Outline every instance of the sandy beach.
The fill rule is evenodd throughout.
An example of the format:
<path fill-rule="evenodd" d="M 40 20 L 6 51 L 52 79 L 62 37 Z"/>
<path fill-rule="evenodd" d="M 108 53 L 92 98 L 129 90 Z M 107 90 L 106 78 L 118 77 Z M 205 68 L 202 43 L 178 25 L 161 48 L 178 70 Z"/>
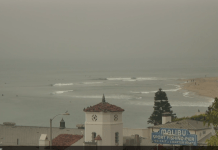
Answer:
<path fill-rule="evenodd" d="M 199 78 L 184 80 L 185 82 L 186 80 L 186 83 L 182 85 L 182 88 L 186 90 L 194 92 L 199 95 L 213 98 L 218 97 L 218 77 L 212 77 L 208 78 L 207 77 L 203 78 Z"/>

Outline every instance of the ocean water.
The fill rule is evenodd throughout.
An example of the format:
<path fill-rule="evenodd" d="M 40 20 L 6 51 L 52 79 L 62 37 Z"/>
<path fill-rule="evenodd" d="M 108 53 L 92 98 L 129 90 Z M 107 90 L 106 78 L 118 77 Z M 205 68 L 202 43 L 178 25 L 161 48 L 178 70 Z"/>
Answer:
<path fill-rule="evenodd" d="M 67 127 L 75 128 L 77 124 L 81 124 L 85 122 L 85 115 L 82 109 L 100 102 L 104 93 L 107 102 L 118 106 L 124 109 L 123 116 L 124 127 L 135 128 L 145 128 L 152 125 L 146 123 L 153 110 L 154 100 L 154 94 L 160 87 L 166 92 L 173 111 L 179 117 L 194 115 L 198 110 L 204 113 L 208 106 L 212 104 L 213 98 L 199 96 L 189 91 L 182 90 L 180 86 L 186 82 L 181 80 L 206 76 L 211 77 L 217 76 L 217 66 L 209 64 L 201 63 L 171 63 L 169 62 L 152 64 L 152 63 L 138 63 L 133 65 L 126 63 L 126 65 L 105 64 L 101 65 L 95 62 L 86 64 L 72 61 L 53 61 L 9 60 L 1 60 L 0 85 L 1 92 L 0 99 L 1 103 L 0 108 L 0 125 L 4 122 L 14 122 L 18 125 L 29 126 L 49 126 L 49 119 L 58 114 L 68 111 L 71 115 L 67 116 L 57 116 L 53 121 L 53 126 L 59 126 L 60 119 L 64 118 Z"/>

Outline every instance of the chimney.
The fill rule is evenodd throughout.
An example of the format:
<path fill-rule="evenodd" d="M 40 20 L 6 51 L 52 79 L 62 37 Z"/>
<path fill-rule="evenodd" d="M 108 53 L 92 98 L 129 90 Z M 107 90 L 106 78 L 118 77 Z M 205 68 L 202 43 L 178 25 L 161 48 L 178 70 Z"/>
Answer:
<path fill-rule="evenodd" d="M 137 133 L 135 136 L 135 146 L 139 146 L 140 144 L 139 135 Z"/>
<path fill-rule="evenodd" d="M 39 150 L 45 150 L 45 148 L 49 146 L 50 141 L 48 139 L 47 134 L 41 134 L 40 138 L 39 139 Z"/>
<path fill-rule="evenodd" d="M 171 117 L 172 119 L 171 114 L 170 112 L 164 112 L 166 113 L 162 113 L 162 124 L 166 124 L 167 122 L 171 122 Z"/>
<path fill-rule="evenodd" d="M 65 127 L 65 122 L 62 117 L 62 120 L 60 122 L 60 129 L 64 129 Z"/>

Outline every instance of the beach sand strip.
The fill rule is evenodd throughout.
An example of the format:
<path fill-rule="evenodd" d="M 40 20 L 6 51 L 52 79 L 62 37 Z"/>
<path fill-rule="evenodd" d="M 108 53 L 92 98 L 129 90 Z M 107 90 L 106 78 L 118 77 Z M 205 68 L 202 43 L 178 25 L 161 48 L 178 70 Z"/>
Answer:
<path fill-rule="evenodd" d="M 204 78 L 197 78 L 185 80 L 183 80 L 187 82 L 186 83 L 182 85 L 182 89 L 187 90 L 193 92 L 194 92 L 199 95 L 202 96 L 209 97 L 213 98 L 218 97 L 218 77 L 209 77 L 211 78 L 206 77 Z"/>

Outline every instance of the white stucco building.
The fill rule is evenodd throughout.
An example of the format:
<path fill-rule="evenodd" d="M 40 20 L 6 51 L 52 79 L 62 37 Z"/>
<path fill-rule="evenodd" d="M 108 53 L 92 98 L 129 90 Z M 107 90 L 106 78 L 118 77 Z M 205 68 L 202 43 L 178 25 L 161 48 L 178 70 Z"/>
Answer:
<path fill-rule="evenodd" d="M 88 107 L 84 109 L 86 121 L 85 119 L 85 144 L 90 144 L 90 142 L 95 142 L 99 146 L 122 146 L 123 144 L 123 131 L 122 112 L 125 110 L 117 106 L 110 104 L 109 103 L 105 101 L 105 98 L 103 94 L 102 102 L 90 107 Z"/>

